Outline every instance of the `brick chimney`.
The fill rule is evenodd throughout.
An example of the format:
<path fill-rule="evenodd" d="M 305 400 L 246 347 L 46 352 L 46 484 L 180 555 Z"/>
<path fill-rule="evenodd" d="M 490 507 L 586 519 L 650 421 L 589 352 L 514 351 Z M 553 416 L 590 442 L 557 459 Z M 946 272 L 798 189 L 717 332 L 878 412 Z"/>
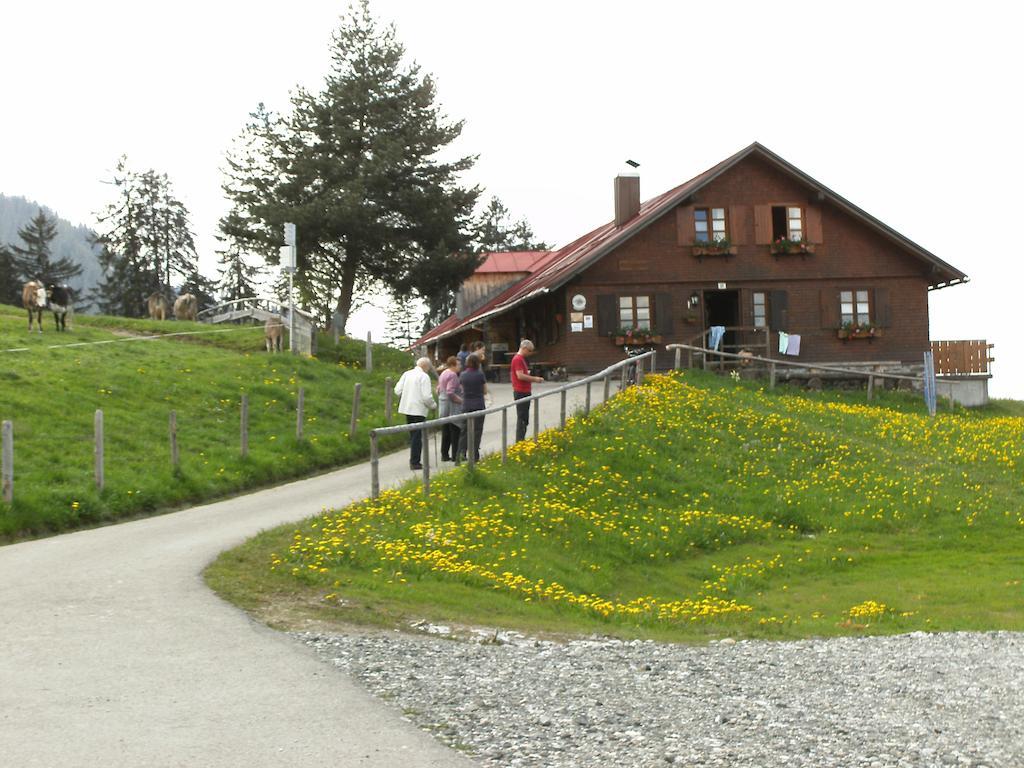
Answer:
<path fill-rule="evenodd" d="M 638 173 L 634 171 L 626 171 L 617 175 L 614 182 L 615 216 L 615 226 L 621 226 L 629 221 L 639 213 L 640 207 L 640 182 Z"/>

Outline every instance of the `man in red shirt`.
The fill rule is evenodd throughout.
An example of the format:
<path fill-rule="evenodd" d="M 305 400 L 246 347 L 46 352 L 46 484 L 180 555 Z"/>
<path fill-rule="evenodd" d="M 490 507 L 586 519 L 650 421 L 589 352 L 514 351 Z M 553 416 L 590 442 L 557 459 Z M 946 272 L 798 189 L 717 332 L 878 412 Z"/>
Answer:
<path fill-rule="evenodd" d="M 535 350 L 534 344 L 530 340 L 522 339 L 517 354 L 513 356 L 510 366 L 510 376 L 515 400 L 530 397 L 532 390 L 532 383 L 545 381 L 542 377 L 530 375 L 527 359 Z M 528 425 L 530 408 L 531 403 L 527 402 L 517 405 L 516 443 L 525 439 Z"/>

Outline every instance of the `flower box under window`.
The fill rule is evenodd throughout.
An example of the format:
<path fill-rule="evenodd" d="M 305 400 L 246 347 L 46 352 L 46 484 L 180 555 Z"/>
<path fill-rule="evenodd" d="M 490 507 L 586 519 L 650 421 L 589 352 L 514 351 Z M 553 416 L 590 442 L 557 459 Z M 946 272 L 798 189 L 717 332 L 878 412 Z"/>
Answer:
<path fill-rule="evenodd" d="M 876 328 L 841 328 L 837 330 L 837 337 L 842 340 L 861 339 L 866 339 L 870 340 L 882 336 L 881 330 Z"/>
<path fill-rule="evenodd" d="M 770 247 L 772 255 L 803 255 L 815 253 L 815 245 L 801 241 L 783 240 L 775 240 Z"/>
<path fill-rule="evenodd" d="M 629 345 L 636 345 L 659 344 L 662 342 L 662 336 L 654 334 L 633 334 L 631 335 L 617 335 L 613 337 L 615 344 L 620 346 Z"/>
<path fill-rule="evenodd" d="M 699 259 L 704 257 L 733 256 L 737 254 L 738 250 L 736 246 L 732 246 L 727 243 L 709 242 L 695 243 L 692 248 L 692 254 Z"/>

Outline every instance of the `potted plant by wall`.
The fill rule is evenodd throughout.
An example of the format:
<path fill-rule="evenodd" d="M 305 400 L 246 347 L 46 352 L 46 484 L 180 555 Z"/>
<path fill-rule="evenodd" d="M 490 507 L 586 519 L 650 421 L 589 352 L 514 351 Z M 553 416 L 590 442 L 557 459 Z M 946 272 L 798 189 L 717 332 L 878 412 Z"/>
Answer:
<path fill-rule="evenodd" d="M 623 327 L 616 330 L 614 337 L 614 341 L 616 345 L 637 345 L 656 344 L 661 343 L 661 336 L 657 335 L 650 329 L 631 327 Z"/>
<path fill-rule="evenodd" d="M 784 237 L 773 240 L 771 247 L 771 252 L 776 255 L 793 254 L 813 254 L 815 251 L 814 245 L 808 243 L 802 240 L 794 240 Z"/>
<path fill-rule="evenodd" d="M 725 256 L 736 255 L 738 249 L 726 238 L 721 238 L 693 243 L 692 250 L 693 255 L 699 258 L 706 256 Z"/>
<path fill-rule="evenodd" d="M 851 321 L 847 321 L 841 325 L 837 332 L 837 337 L 843 340 L 865 338 L 869 340 L 881 335 L 875 325 L 869 322 L 865 322 L 859 323 Z"/>

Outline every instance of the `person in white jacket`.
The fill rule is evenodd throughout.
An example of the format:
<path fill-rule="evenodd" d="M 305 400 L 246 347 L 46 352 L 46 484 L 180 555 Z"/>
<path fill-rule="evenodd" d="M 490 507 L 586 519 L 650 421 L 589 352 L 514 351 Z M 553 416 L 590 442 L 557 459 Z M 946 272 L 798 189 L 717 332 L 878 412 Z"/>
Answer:
<path fill-rule="evenodd" d="M 421 357 L 413 368 L 402 374 L 393 391 L 400 399 L 398 412 L 406 417 L 407 424 L 425 422 L 428 412 L 437 408 L 432 392 L 432 385 L 429 373 L 433 368 L 429 358 Z M 410 431 L 410 469 L 415 470 L 422 469 L 421 459 L 423 430 Z"/>

